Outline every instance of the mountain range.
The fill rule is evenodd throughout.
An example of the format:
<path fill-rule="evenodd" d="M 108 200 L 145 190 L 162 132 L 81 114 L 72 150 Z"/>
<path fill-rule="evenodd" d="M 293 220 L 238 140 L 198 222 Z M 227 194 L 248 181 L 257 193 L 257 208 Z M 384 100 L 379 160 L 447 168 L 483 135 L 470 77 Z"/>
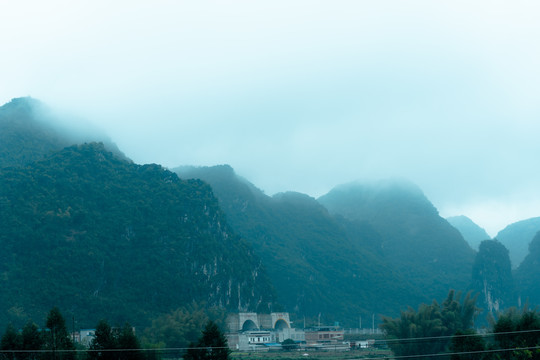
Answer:
<path fill-rule="evenodd" d="M 30 98 L 18 98 L 0 108 L 0 281 L 3 291 L 0 295 L 0 323 L 23 323 L 29 319 L 39 322 L 49 308 L 58 306 L 76 317 L 80 325 L 91 326 L 101 317 L 116 322 L 126 321 L 146 326 L 156 317 L 192 302 L 223 307 L 230 311 L 289 311 L 294 318 L 356 326 L 362 318 L 398 315 L 407 306 L 444 298 L 450 289 L 483 292 L 483 304 L 487 308 L 501 298 L 499 303 L 510 306 L 520 298 L 540 299 L 534 283 L 526 280 L 538 273 L 536 239 L 531 243 L 530 252 L 515 273 L 505 268 L 507 251 L 503 244 L 481 245 L 476 252 L 467 242 L 457 226 L 445 220 L 417 186 L 405 180 L 386 180 L 370 183 L 357 182 L 338 186 L 318 199 L 299 193 L 287 192 L 269 196 L 226 165 L 207 167 L 180 167 L 170 170 L 156 164 L 135 165 L 107 137 L 95 132 L 82 136 L 59 127 L 42 103 Z M 515 276 L 515 290 L 505 291 L 508 275 Z M 487 278 L 484 269 L 499 269 L 501 276 Z M 489 263 L 490 253 L 500 254 L 501 261 Z"/>
<path fill-rule="evenodd" d="M 252 184 L 237 176 L 229 166 L 197 168 L 182 167 L 174 170 L 183 178 L 199 178 L 211 185 L 231 225 L 240 235 L 248 240 L 270 274 L 277 292 L 279 301 L 290 311 L 314 318 L 319 314 L 330 319 L 356 319 L 360 316 L 369 316 L 373 313 L 396 313 L 396 301 L 419 301 L 424 298 L 417 294 L 415 286 L 405 277 L 401 275 L 385 257 L 380 234 L 367 223 L 349 221 L 345 218 L 332 216 L 325 207 L 315 199 L 303 194 L 291 192 L 277 194 L 271 197 L 266 195 Z"/>

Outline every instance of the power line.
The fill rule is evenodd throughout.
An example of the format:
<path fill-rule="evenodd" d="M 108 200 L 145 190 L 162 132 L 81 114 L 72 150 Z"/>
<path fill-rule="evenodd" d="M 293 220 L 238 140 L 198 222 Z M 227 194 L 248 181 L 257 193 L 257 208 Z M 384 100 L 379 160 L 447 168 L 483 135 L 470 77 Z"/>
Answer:
<path fill-rule="evenodd" d="M 192 350 L 213 350 L 230 349 L 227 347 L 219 347 L 205 346 L 203 347 L 185 347 L 163 348 L 118 349 L 39 349 L 33 350 L 29 349 L 23 350 L 0 350 L 0 354 L 27 353 L 77 353 L 100 352 L 174 352 Z M 488 337 L 504 335 L 514 335 L 540 332 L 540 329 L 503 332 L 479 334 L 475 333 L 473 334 L 451 335 L 431 337 L 402 338 L 398 339 L 375 340 L 375 343 L 405 343 L 444 340 L 455 338 L 478 337 Z M 540 345 L 538 346 L 498 349 L 488 349 L 476 351 L 456 352 L 451 352 L 427 354 L 404 355 L 384 357 L 381 359 L 402 359 L 428 357 L 435 357 L 455 355 L 468 355 L 492 353 L 502 352 L 532 350 L 540 349 Z"/>
<path fill-rule="evenodd" d="M 509 348 L 501 349 L 489 349 L 474 351 L 452 352 L 437 353 L 429 354 L 425 354 L 405 355 L 395 356 L 383 357 L 380 359 L 406 359 L 410 358 L 431 357 L 443 357 L 455 355 L 477 355 L 490 353 L 507 352 L 514 351 L 535 350 L 540 349 L 540 346 L 532 346 L 530 347 Z"/>
<path fill-rule="evenodd" d="M 224 349 L 228 349 L 228 347 L 205 346 L 203 347 L 189 347 L 167 348 L 144 348 L 134 349 L 136 348 L 128 349 L 55 349 L 40 349 L 36 350 L 28 349 L 24 349 L 10 350 L 6 349 L 0 350 L 0 354 L 9 353 L 50 353 L 54 352 L 61 353 L 59 352 L 65 353 L 76 352 L 74 353 L 89 352 L 137 352 L 135 351 L 141 352 L 152 351 L 156 352 L 175 351 L 200 350 L 210 349 L 215 350 Z"/>
<path fill-rule="evenodd" d="M 404 342 L 417 342 L 427 340 L 439 340 L 456 338 L 473 337 L 488 337 L 502 335 L 506 335 L 519 334 L 540 332 L 540 329 L 534 329 L 530 330 L 525 330 L 504 332 L 488 333 L 481 334 L 479 333 L 469 334 L 453 335 L 449 335 L 429 337 L 404 338 L 379 340 L 375 340 L 375 342 L 387 343 Z"/>

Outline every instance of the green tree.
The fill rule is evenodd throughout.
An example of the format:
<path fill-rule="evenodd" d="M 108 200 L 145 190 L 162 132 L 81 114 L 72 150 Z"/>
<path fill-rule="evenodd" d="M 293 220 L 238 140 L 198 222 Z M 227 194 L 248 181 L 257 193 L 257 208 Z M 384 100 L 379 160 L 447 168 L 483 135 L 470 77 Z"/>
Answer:
<path fill-rule="evenodd" d="M 65 320 L 60 311 L 57 307 L 53 307 L 48 314 L 46 322 L 44 337 L 43 336 L 44 344 L 44 349 L 51 351 L 46 353 L 45 354 L 45 359 L 64 360 L 73 360 L 75 357 L 75 348 L 70 335 L 65 324 Z"/>
<path fill-rule="evenodd" d="M 285 340 L 281 343 L 283 350 L 288 351 L 298 349 L 299 346 L 298 345 L 295 341 L 289 338 Z"/>
<path fill-rule="evenodd" d="M 481 360 L 486 358 L 484 353 L 477 353 L 486 350 L 486 344 L 482 337 L 477 334 L 475 330 L 470 329 L 464 331 L 458 330 L 452 338 L 451 351 L 454 354 L 451 356 L 451 360 Z"/>
<path fill-rule="evenodd" d="M 22 346 L 22 341 L 21 337 L 17 332 L 14 326 L 10 323 L 7 327 L 5 332 L 2 337 L 0 341 L 0 347 L 2 351 L 11 350 L 21 350 Z M 6 356 L 13 360 L 17 359 L 16 353 L 5 353 Z"/>
<path fill-rule="evenodd" d="M 194 303 L 185 307 L 179 308 L 173 311 L 163 315 L 153 320 L 152 325 L 144 331 L 143 340 L 144 344 L 155 344 L 169 348 L 186 348 L 191 343 L 196 343 L 200 335 L 200 330 L 211 320 L 215 322 L 219 327 L 225 324 L 226 313 L 224 309 L 215 307 L 207 308 L 202 305 Z"/>
<path fill-rule="evenodd" d="M 143 360 L 144 356 L 140 349 L 140 345 L 139 341 L 135 335 L 133 329 L 129 323 L 126 323 L 119 333 L 117 337 L 117 345 L 116 345 L 118 349 L 123 349 L 127 350 L 118 352 L 118 360 Z"/>
<path fill-rule="evenodd" d="M 209 321 L 204 329 L 198 342 L 188 350 L 184 357 L 185 360 L 228 360 L 230 352 L 227 342 L 227 339 L 214 321 Z"/>
<path fill-rule="evenodd" d="M 96 327 L 95 336 L 90 345 L 88 356 L 89 360 L 143 360 L 144 356 L 142 352 L 139 341 L 135 335 L 132 326 L 127 323 L 121 328 L 112 328 L 106 320 L 101 320 Z"/>
<path fill-rule="evenodd" d="M 92 340 L 89 349 L 88 354 L 88 358 L 92 360 L 116 360 L 116 354 L 109 350 L 115 350 L 117 347 L 117 342 L 114 335 L 111 327 L 106 320 L 100 320 L 96 327 L 95 336 Z"/>
<path fill-rule="evenodd" d="M 37 325 L 32 321 L 28 321 L 22 331 L 22 349 L 26 351 L 21 356 L 22 359 L 33 359 L 36 357 L 36 353 L 43 348 L 44 343 L 43 338 L 41 334 Z"/>
<path fill-rule="evenodd" d="M 452 289 L 441 306 L 435 299 L 431 305 L 421 304 L 416 312 L 413 308 L 401 312 L 400 319 L 384 318 L 381 327 L 386 333 L 388 344 L 396 356 L 418 356 L 425 359 L 428 355 L 434 355 L 449 351 L 450 342 L 449 337 L 453 335 L 458 331 L 469 329 L 473 324 L 474 317 L 477 311 L 476 305 L 476 297 L 472 297 L 469 292 L 461 303 L 461 296 Z"/>
<path fill-rule="evenodd" d="M 510 360 L 533 359 L 540 359 L 540 352 L 537 348 L 540 344 L 540 316 L 536 310 L 523 309 L 520 313 L 516 308 L 511 308 L 499 316 L 493 328 L 495 343 L 494 345 L 495 349 L 509 349 L 518 348 L 523 349 L 504 353 L 504 357 Z"/>

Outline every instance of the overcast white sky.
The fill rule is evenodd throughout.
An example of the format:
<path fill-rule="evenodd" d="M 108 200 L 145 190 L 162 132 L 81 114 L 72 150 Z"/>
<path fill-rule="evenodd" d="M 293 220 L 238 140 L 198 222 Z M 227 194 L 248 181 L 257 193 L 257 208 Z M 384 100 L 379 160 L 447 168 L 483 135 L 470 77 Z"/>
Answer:
<path fill-rule="evenodd" d="M 540 3 L 536 1 L 363 1 L 359 0 L 185 1 L 100 1 L 17 0 L 0 2 L 0 104 L 27 95 L 86 118 L 104 129 L 127 155 L 138 163 L 158 163 L 166 166 L 227 164 L 270 195 L 290 189 L 318 197 L 336 185 L 358 179 L 405 177 L 419 185 L 443 216 L 465 214 L 493 235 L 512 222 L 540 215 Z"/>

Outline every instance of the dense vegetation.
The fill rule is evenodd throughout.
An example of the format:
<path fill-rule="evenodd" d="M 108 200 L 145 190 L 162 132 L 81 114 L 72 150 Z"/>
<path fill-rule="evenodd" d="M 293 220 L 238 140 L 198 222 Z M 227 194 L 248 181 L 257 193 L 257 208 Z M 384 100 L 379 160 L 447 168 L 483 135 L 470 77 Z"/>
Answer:
<path fill-rule="evenodd" d="M 0 167 L 24 165 L 43 157 L 43 155 L 59 149 L 70 144 L 59 136 L 57 132 L 41 122 L 33 121 L 33 108 L 37 105 L 35 100 L 15 99 L 11 102 L 1 107 L 0 108 L 0 145 L 1 149 L 0 154 Z"/>
<path fill-rule="evenodd" d="M 342 216 L 354 223 L 368 223 L 380 236 L 381 253 L 403 278 L 407 279 L 424 301 L 444 297 L 450 288 L 466 289 L 469 284 L 474 257 L 474 252 L 456 229 L 443 219 L 417 186 L 404 181 L 390 180 L 371 184 L 353 183 L 337 187 L 317 200 L 333 214 Z M 417 303 L 413 299 L 400 298 L 401 304 Z"/>
<path fill-rule="evenodd" d="M 144 360 L 147 356 L 140 350 L 141 348 L 138 338 L 134 335 L 134 329 L 126 322 L 123 327 L 114 329 L 109 324 L 106 320 L 100 320 L 95 329 L 95 335 L 90 344 L 87 354 L 87 360 Z"/>
<path fill-rule="evenodd" d="M 5 168 L 0 171 L 0 245 L 3 250 L 0 254 L 0 321 L 21 323 L 30 318 L 36 318 L 52 305 L 57 305 L 75 315 L 82 325 L 94 322 L 96 317 L 106 317 L 118 324 L 127 320 L 126 316 L 139 325 L 148 323 L 151 317 L 171 311 L 180 305 L 196 301 L 237 310 L 267 309 L 273 301 L 273 293 L 260 262 L 247 245 L 229 229 L 209 186 L 199 181 L 185 181 L 157 165 L 138 165 L 119 159 L 98 143 L 68 147 L 47 158 L 24 167 Z"/>
<path fill-rule="evenodd" d="M 530 254 L 514 274 L 510 273 L 504 245 L 488 241 L 476 254 L 465 242 L 456 229 L 438 215 L 437 211 L 416 186 L 402 182 L 388 181 L 375 184 L 353 184 L 338 187 L 317 200 L 305 195 L 291 192 L 268 196 L 226 166 L 175 169 L 184 178 L 205 180 L 185 180 L 157 165 L 137 165 L 126 159 L 112 144 L 79 142 L 90 134 L 78 135 L 60 128 L 43 105 L 33 99 L 23 97 L 0 107 L 0 313 L 0 325 L 10 321 L 20 328 L 30 319 L 42 320 L 47 309 L 57 305 L 76 319 L 78 327 L 92 326 L 98 318 L 107 318 L 118 325 L 130 319 L 138 328 L 150 326 L 156 334 L 164 334 L 182 321 L 192 321 L 193 326 L 182 334 L 175 332 L 183 344 L 194 340 L 195 327 L 220 318 L 208 315 L 218 307 L 232 311 L 247 310 L 259 311 L 286 310 L 306 319 L 308 324 L 320 314 L 322 322 L 356 326 L 359 319 L 381 314 L 395 316 L 406 305 L 443 297 L 450 288 L 471 289 L 480 292 L 479 306 L 493 313 L 520 302 L 540 303 L 540 291 L 535 279 L 539 277 L 540 240 L 537 236 L 530 246 Z M 536 218 L 507 228 L 520 229 L 532 240 Z M 153 344 L 162 341 L 145 333 L 146 339 Z"/>
<path fill-rule="evenodd" d="M 226 338 L 217 325 L 210 320 L 206 325 L 197 343 L 192 343 L 186 354 L 183 357 L 184 360 L 228 360 L 231 351 L 229 350 Z"/>
<path fill-rule="evenodd" d="M 116 146 L 103 134 L 93 128 L 77 129 L 73 128 L 67 129 L 68 122 L 61 125 L 56 117 L 46 105 L 35 99 L 28 97 L 24 98 L 15 98 L 10 102 L 0 107 L 0 168 L 10 166 L 23 166 L 42 159 L 63 148 L 74 144 L 95 141 L 103 142 L 108 150 L 120 157 L 125 157 Z"/>
<path fill-rule="evenodd" d="M 306 195 L 290 192 L 269 197 L 245 180 L 237 176 L 229 166 L 217 166 L 208 168 L 180 168 L 176 170 L 181 177 L 202 179 L 211 185 L 232 227 L 249 241 L 270 275 L 280 301 L 288 311 L 296 313 L 298 317 L 315 317 L 322 313 L 322 319 L 328 323 L 335 321 L 351 326 L 358 324 L 359 316 L 371 317 L 373 313 L 384 314 L 394 314 L 408 301 L 417 302 L 422 299 L 404 276 L 393 270 L 393 265 L 385 260 L 380 247 L 381 241 L 380 235 L 367 223 L 352 223 L 344 218 L 330 215 L 326 209 L 314 199 Z"/>
<path fill-rule="evenodd" d="M 28 321 L 21 331 L 17 331 L 15 327 L 11 324 L 7 326 L 6 330 L 1 339 L 0 348 L 3 356 L 7 357 L 11 360 L 27 360 L 39 358 L 41 360 L 75 360 L 75 346 L 69 333 L 66 326 L 65 320 L 59 309 L 55 307 L 48 313 L 44 328 L 39 328 L 33 321 Z"/>
<path fill-rule="evenodd" d="M 417 311 L 411 308 L 401 312 L 401 316 L 395 319 L 385 318 L 381 327 L 386 331 L 388 344 L 396 356 L 409 356 L 416 355 L 420 357 L 448 352 L 451 338 L 458 331 L 468 330 L 472 328 L 475 314 L 477 310 L 475 304 L 477 299 L 469 294 L 461 301 L 461 296 L 453 291 L 450 291 L 447 297 L 441 305 L 435 299 L 431 305 L 421 304 Z"/>
<path fill-rule="evenodd" d="M 396 356 L 410 359 L 495 360 L 504 359 L 513 360 L 540 359 L 540 314 L 535 310 L 510 308 L 497 314 L 497 318 L 486 333 L 478 334 L 473 327 L 473 322 L 479 310 L 475 307 L 476 298 L 468 295 L 461 301 L 459 296 L 451 290 L 445 301 L 440 306 L 435 300 L 431 305 L 421 304 L 417 311 L 411 308 L 401 313 L 401 317 L 395 319 L 385 318 L 381 327 L 386 331 L 387 337 L 386 342 Z"/>
<path fill-rule="evenodd" d="M 499 312 L 507 308 L 518 305 L 516 296 L 508 251 L 501 243 L 496 240 L 486 240 L 480 243 L 479 250 L 476 256 L 473 268 L 471 289 L 480 294 L 479 301 L 482 307 L 486 310 L 484 315 L 494 316 Z"/>
<path fill-rule="evenodd" d="M 519 293 L 519 297 L 523 303 L 528 303 L 532 306 L 538 306 L 540 303 L 540 284 L 538 280 L 540 277 L 540 231 L 536 233 L 529 245 L 529 253 L 515 272 L 515 275 L 517 286 Z"/>
<path fill-rule="evenodd" d="M 30 320 L 21 331 L 17 331 L 12 324 L 8 325 L 1 339 L 0 348 L 0 355 L 11 360 L 73 360 L 77 359 L 84 360 L 142 360 L 156 358 L 153 352 L 144 353 L 132 327 L 127 322 L 122 328 L 112 328 L 106 320 L 102 320 L 97 324 L 94 336 L 88 348 L 81 347 L 81 344 L 77 350 L 72 338 L 73 334 L 68 332 L 64 317 L 57 308 L 53 308 L 49 313 L 44 327 L 40 328 Z"/>
<path fill-rule="evenodd" d="M 142 334 L 142 341 L 147 344 L 157 348 L 177 348 L 182 349 L 186 348 L 192 343 L 197 343 L 201 330 L 210 320 L 222 329 L 226 329 L 226 312 L 224 308 L 216 307 L 209 308 L 193 303 L 187 306 L 176 309 L 168 313 L 161 315 L 153 320 L 151 326 L 145 329 Z"/>

